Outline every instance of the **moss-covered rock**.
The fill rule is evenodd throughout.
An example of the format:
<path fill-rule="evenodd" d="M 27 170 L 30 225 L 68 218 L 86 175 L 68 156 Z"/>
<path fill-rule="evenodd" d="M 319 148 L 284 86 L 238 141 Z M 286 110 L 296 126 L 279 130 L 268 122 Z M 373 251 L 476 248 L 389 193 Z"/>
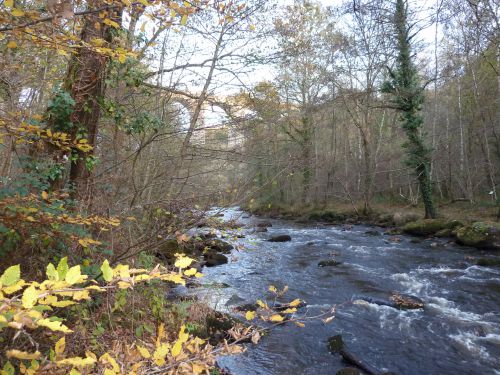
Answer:
<path fill-rule="evenodd" d="M 394 224 L 398 226 L 402 226 L 410 222 L 416 221 L 420 219 L 421 217 L 420 215 L 412 212 L 407 212 L 403 213 L 401 212 L 397 212 L 393 215 L 393 219 Z"/>
<path fill-rule="evenodd" d="M 337 335 L 333 336 L 328 339 L 328 349 L 332 354 L 334 353 L 338 353 L 342 348 L 343 350 L 344 345 L 342 337 L 342 335 Z"/>
<path fill-rule="evenodd" d="M 500 267 L 500 258 L 480 258 L 476 260 L 476 265 L 486 267 Z"/>
<path fill-rule="evenodd" d="M 447 229 L 447 221 L 440 219 L 422 219 L 424 220 L 419 220 L 407 223 L 402 229 L 404 233 L 420 236 L 430 236 L 444 229 Z"/>
<path fill-rule="evenodd" d="M 309 216 L 309 220 L 317 221 L 332 222 L 342 222 L 348 218 L 346 214 L 333 211 L 329 210 L 326 210 L 322 211 L 318 211 L 312 212 Z"/>
<path fill-rule="evenodd" d="M 500 223 L 490 222 L 476 222 L 471 225 L 465 226 L 456 231 L 457 242 L 461 244 L 478 248 L 491 249 L 500 249 Z"/>

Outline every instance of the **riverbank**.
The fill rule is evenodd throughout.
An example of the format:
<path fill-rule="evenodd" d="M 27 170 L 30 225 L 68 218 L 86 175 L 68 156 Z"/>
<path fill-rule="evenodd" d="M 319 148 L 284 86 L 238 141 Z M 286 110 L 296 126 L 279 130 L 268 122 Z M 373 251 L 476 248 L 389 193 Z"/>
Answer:
<path fill-rule="evenodd" d="M 374 205 L 371 211 L 367 213 L 353 205 L 341 204 L 329 207 L 264 205 L 248 204 L 243 208 L 253 214 L 270 218 L 292 220 L 302 223 L 322 223 L 334 225 L 346 224 L 351 225 L 358 224 L 385 227 L 390 234 L 406 234 L 423 237 L 438 237 L 455 239 L 459 244 L 484 249 L 500 250 L 500 223 L 497 216 L 497 207 L 493 205 L 472 205 L 467 202 L 456 202 L 440 206 L 438 218 L 425 220 L 422 208 L 397 205 Z"/>

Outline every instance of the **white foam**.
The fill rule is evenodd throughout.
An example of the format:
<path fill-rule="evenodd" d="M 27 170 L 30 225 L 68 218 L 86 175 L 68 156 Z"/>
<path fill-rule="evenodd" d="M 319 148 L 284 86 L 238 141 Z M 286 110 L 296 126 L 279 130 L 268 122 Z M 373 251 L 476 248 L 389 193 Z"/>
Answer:
<path fill-rule="evenodd" d="M 476 356 L 478 356 L 483 359 L 489 359 L 490 356 L 487 350 L 482 346 L 476 343 L 480 338 L 476 335 L 470 332 L 460 332 L 455 335 L 449 335 L 450 338 L 454 340 L 462 346 L 467 350 L 472 353 Z"/>

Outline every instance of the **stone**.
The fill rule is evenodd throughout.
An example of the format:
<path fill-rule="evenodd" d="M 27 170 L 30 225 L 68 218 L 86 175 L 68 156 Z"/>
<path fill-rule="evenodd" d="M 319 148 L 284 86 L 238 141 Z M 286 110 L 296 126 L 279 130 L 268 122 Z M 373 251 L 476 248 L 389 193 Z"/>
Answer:
<path fill-rule="evenodd" d="M 269 239 L 268 238 L 268 242 L 286 242 L 291 241 L 291 236 L 287 235 L 276 235 L 278 236 L 274 236 Z"/>
<path fill-rule="evenodd" d="M 343 263 L 340 262 L 332 259 L 328 260 L 323 260 L 318 263 L 318 267 L 324 267 L 337 266 Z"/>
<path fill-rule="evenodd" d="M 440 219 L 425 219 L 409 222 L 404 225 L 402 229 L 404 233 L 410 234 L 418 236 L 431 236 L 440 231 L 447 228 L 447 221 Z"/>
<path fill-rule="evenodd" d="M 257 227 L 262 228 L 272 227 L 272 223 L 269 221 L 263 221 L 265 222 L 261 222 L 257 224 Z"/>
<path fill-rule="evenodd" d="M 484 267 L 500 267 L 500 258 L 480 258 L 476 260 L 476 265 Z"/>
<path fill-rule="evenodd" d="M 457 241 L 460 244 L 483 249 L 500 250 L 500 223 L 490 222 L 476 222 L 472 224 L 461 228 L 456 231 Z"/>
<path fill-rule="evenodd" d="M 375 230 L 369 230 L 365 232 L 366 235 L 371 236 L 381 236 L 381 233 L 379 231 Z"/>
<path fill-rule="evenodd" d="M 225 255 L 215 252 L 208 252 L 204 254 L 205 262 L 205 266 L 210 267 L 212 267 L 228 263 L 228 259 Z"/>
<path fill-rule="evenodd" d="M 412 212 L 408 212 L 404 213 L 400 212 L 396 212 L 393 216 L 393 220 L 394 224 L 398 226 L 402 226 L 410 222 L 420 219 L 420 215 Z"/>
<path fill-rule="evenodd" d="M 256 228 L 255 232 L 258 233 L 263 233 L 268 232 L 268 229 L 264 227 L 260 227 Z"/>
<path fill-rule="evenodd" d="M 445 228 L 435 233 L 434 236 L 437 237 L 441 238 L 446 237 L 451 237 L 453 233 L 453 229 L 447 228 Z"/>
<path fill-rule="evenodd" d="M 336 335 L 329 338 L 328 339 L 328 349 L 332 354 L 337 353 L 342 349 L 343 349 L 344 345 L 342 337 L 342 335 Z"/>
<path fill-rule="evenodd" d="M 363 375 L 363 373 L 359 370 L 357 368 L 351 367 L 345 367 L 347 368 L 343 368 L 336 372 L 336 375 Z"/>

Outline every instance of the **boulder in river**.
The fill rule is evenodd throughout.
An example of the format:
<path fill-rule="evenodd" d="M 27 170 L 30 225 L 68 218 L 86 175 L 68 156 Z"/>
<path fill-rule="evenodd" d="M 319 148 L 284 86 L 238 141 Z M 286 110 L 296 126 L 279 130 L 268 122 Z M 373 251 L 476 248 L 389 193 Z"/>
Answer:
<path fill-rule="evenodd" d="M 371 236 L 381 236 L 381 233 L 379 231 L 375 230 L 369 230 L 365 232 L 366 235 Z"/>
<path fill-rule="evenodd" d="M 500 223 L 490 222 L 476 222 L 472 224 L 461 228 L 456 231 L 457 242 L 461 244 L 478 248 L 500 250 Z"/>
<path fill-rule="evenodd" d="M 264 227 L 260 227 L 256 228 L 255 232 L 257 233 L 261 233 L 268 232 L 268 229 Z"/>
<path fill-rule="evenodd" d="M 444 229 L 448 228 L 446 221 L 441 219 L 422 219 L 424 220 L 419 220 L 408 223 L 402 228 L 404 233 L 420 236 L 430 236 Z"/>
<path fill-rule="evenodd" d="M 393 221 L 395 225 L 400 226 L 401 226 L 413 221 L 419 220 L 421 216 L 418 214 L 411 212 L 401 213 L 403 212 L 396 212 L 393 216 Z"/>
<path fill-rule="evenodd" d="M 262 228 L 272 227 L 272 223 L 269 221 L 263 221 L 265 222 L 261 222 L 257 224 L 257 227 Z"/>
<path fill-rule="evenodd" d="M 276 235 L 278 236 L 274 236 L 269 239 L 268 238 L 268 242 L 286 242 L 291 241 L 291 236 L 287 235 Z"/>
<path fill-rule="evenodd" d="M 328 349 L 332 354 L 337 353 L 344 347 L 343 338 L 342 340 L 342 335 L 337 335 L 333 336 L 328 339 Z"/>
<path fill-rule="evenodd" d="M 212 267 L 228 263 L 228 259 L 225 255 L 218 253 L 214 251 L 209 251 L 204 254 L 205 261 L 205 265 L 208 267 Z"/>
<path fill-rule="evenodd" d="M 500 267 L 500 258 L 480 258 L 476 260 L 476 265 L 484 267 Z"/>
<path fill-rule="evenodd" d="M 330 260 L 323 260 L 318 263 L 318 267 L 326 267 L 337 266 L 343 263 L 340 263 L 342 262 L 332 259 L 328 259 Z"/>
<path fill-rule="evenodd" d="M 424 307 L 424 301 L 421 299 L 412 295 L 395 293 L 390 298 L 391 301 L 400 309 L 419 309 Z"/>

